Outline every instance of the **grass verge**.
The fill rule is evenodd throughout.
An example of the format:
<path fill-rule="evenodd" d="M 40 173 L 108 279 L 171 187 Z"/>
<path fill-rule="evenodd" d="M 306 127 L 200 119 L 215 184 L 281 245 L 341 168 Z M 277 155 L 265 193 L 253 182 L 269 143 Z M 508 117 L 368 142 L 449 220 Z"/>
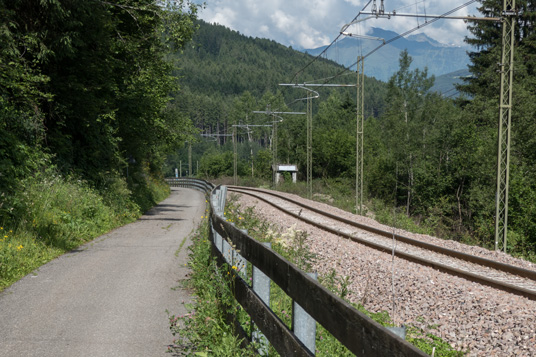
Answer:
<path fill-rule="evenodd" d="M 235 313 L 239 308 L 233 297 L 229 288 L 231 272 L 229 267 L 218 268 L 214 259 L 210 254 L 210 245 L 207 220 L 204 219 L 196 233 L 192 237 L 192 243 L 189 247 L 189 260 L 188 265 L 192 272 L 189 279 L 184 283 L 186 288 L 191 289 L 195 295 L 194 304 L 185 304 L 188 311 L 186 315 L 170 316 L 170 329 L 175 338 L 174 345 L 168 348 L 173 355 L 186 356 L 254 356 L 253 349 L 243 349 L 241 340 L 235 336 L 233 328 L 227 324 L 226 319 L 228 313 Z M 245 319 L 244 312 L 240 315 Z"/>

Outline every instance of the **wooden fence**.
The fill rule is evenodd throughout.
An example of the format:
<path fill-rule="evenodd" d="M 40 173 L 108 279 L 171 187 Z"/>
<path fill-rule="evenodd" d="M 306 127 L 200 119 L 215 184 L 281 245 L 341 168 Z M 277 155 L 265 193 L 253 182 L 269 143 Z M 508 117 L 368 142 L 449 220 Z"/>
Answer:
<path fill-rule="evenodd" d="M 225 203 L 226 187 L 215 187 L 206 181 L 190 179 L 185 180 L 173 179 L 173 185 L 203 190 L 210 195 L 210 238 L 212 242 L 212 251 L 222 265 L 225 261 L 230 265 L 242 264 L 246 261 L 276 284 L 308 315 L 322 326 L 354 354 L 358 356 L 427 356 L 426 354 L 356 309 L 351 305 L 322 286 L 314 279 L 299 269 L 270 248 L 252 238 L 229 222 L 222 216 Z M 314 356 L 314 335 L 312 349 L 309 342 L 304 342 L 303 333 L 298 333 L 293 315 L 293 325 L 290 329 L 282 322 L 259 295 L 258 291 L 239 275 L 235 273 L 232 288 L 237 301 L 251 317 L 255 324 L 278 352 L 284 356 Z"/>

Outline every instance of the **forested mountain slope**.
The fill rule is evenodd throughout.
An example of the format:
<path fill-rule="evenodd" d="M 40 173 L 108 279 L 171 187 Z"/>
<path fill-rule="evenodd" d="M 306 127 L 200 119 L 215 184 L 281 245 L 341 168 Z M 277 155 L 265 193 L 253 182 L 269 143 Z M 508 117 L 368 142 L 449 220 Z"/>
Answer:
<path fill-rule="evenodd" d="M 248 37 L 222 26 L 199 21 L 199 27 L 190 45 L 176 56 L 181 67 L 177 73 L 180 77 L 182 91 L 179 103 L 180 107 L 188 112 L 197 127 L 204 132 L 227 132 L 229 122 L 245 121 L 246 112 L 233 113 L 234 100 L 246 92 L 250 94 L 253 101 L 251 110 L 264 110 L 269 103 L 276 105 L 273 97 L 280 92 L 279 107 L 284 103 L 291 103 L 296 99 L 305 97 L 307 91 L 278 86 L 282 83 L 302 83 L 307 82 L 324 83 L 356 83 L 356 76 L 350 72 L 345 72 L 344 68 L 331 61 L 321 59 L 308 66 L 313 57 L 279 44 L 271 40 Z M 386 86 L 377 80 L 367 78 L 367 113 L 376 115 L 383 110 L 383 92 Z M 287 106 L 289 110 L 301 110 L 305 108 L 303 100 Z M 343 95 L 355 97 L 355 89 L 337 89 Z M 332 90 L 314 88 L 325 98 Z M 344 71 L 344 75 L 330 81 L 325 78 L 334 76 Z"/>

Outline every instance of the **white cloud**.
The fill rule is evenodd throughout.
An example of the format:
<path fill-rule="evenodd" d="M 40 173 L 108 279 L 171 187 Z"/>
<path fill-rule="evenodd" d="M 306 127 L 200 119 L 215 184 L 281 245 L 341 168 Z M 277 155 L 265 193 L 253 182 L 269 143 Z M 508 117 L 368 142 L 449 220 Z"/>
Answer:
<path fill-rule="evenodd" d="M 203 17 L 207 22 L 220 24 L 230 28 L 235 28 L 237 24 L 236 25 L 235 21 L 237 17 L 237 13 L 233 9 L 229 7 L 217 7 L 213 9 L 209 8 L 204 13 L 205 16 Z"/>
<path fill-rule="evenodd" d="M 206 21 L 218 23 L 238 31 L 248 36 L 269 38 L 286 45 L 290 45 L 300 48 L 312 48 L 329 44 L 339 33 L 342 26 L 352 20 L 364 6 L 367 0 L 205 0 L 206 8 L 200 12 L 200 17 Z M 462 4 L 462 0 L 448 1 L 418 1 L 416 6 L 416 0 L 397 0 L 385 2 L 385 12 L 395 11 L 407 13 L 435 14 L 440 15 Z M 462 43 L 464 36 L 468 35 L 466 24 L 459 20 L 441 20 L 422 29 L 427 35 L 443 43 Z M 372 27 L 378 27 L 402 33 L 424 23 L 425 19 L 394 17 L 389 20 L 375 19 L 364 22 L 361 26 L 363 32 Z M 456 15 L 476 14 L 475 6 L 470 10 L 464 9 L 456 13 Z M 366 10 L 371 11 L 370 5 Z M 380 6 L 380 0 L 376 3 Z"/>

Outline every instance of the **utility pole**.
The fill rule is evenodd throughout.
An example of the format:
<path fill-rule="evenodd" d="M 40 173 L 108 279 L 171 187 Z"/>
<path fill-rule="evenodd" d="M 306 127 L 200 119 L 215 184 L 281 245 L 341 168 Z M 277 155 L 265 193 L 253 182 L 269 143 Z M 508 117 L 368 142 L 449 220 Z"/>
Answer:
<path fill-rule="evenodd" d="M 312 197 L 312 99 L 319 98 L 319 93 L 315 91 L 308 88 L 309 87 L 354 87 L 354 84 L 326 84 L 328 83 L 320 84 L 307 83 L 299 84 L 278 84 L 281 86 L 291 86 L 295 88 L 299 88 L 307 90 L 308 94 L 306 98 L 297 99 L 300 100 L 307 99 L 307 141 L 306 145 L 307 153 L 307 176 L 308 198 L 311 199 Z"/>
<path fill-rule="evenodd" d="M 272 174 L 273 178 L 273 182 L 274 188 L 277 184 L 275 177 L 276 177 L 275 171 L 277 168 L 278 163 L 277 160 L 277 123 L 283 121 L 283 118 L 278 114 L 300 115 L 307 114 L 302 112 L 287 112 L 271 111 L 271 106 L 267 105 L 267 111 L 253 111 L 253 113 L 262 114 L 267 114 L 279 119 L 279 120 L 272 120 L 273 128 L 272 149 L 273 153 L 272 157 L 273 159 Z"/>
<path fill-rule="evenodd" d="M 512 96 L 514 46 L 515 18 L 517 15 L 515 8 L 515 0 L 503 0 L 502 25 L 502 57 L 500 65 L 500 92 L 498 141 L 497 176 L 495 238 L 495 249 L 499 251 L 499 241 L 503 243 L 503 251 L 506 252 L 507 248 L 508 195 L 509 187 L 510 142 L 511 132 Z"/>
<path fill-rule="evenodd" d="M 360 55 L 357 60 L 357 107 L 356 114 L 357 112 L 356 135 L 356 213 L 362 215 L 363 189 L 363 159 L 364 127 L 364 58 Z"/>
<path fill-rule="evenodd" d="M 235 187 L 237 184 L 237 144 L 236 127 L 237 126 L 233 125 L 233 180 Z"/>
<path fill-rule="evenodd" d="M 233 146 L 234 168 L 234 185 L 237 185 L 237 163 L 238 159 L 237 148 L 237 141 L 238 141 L 236 128 L 246 128 L 246 131 L 248 135 L 248 140 L 252 141 L 251 140 L 251 135 L 250 137 L 251 131 L 248 129 L 251 127 L 272 127 L 272 124 L 267 125 L 263 125 L 242 124 L 238 125 L 232 125 L 233 129 Z M 251 149 L 252 171 L 252 178 L 253 176 L 253 150 Z"/>
<path fill-rule="evenodd" d="M 428 20 L 417 28 L 421 28 L 441 19 L 449 19 L 469 21 L 490 21 L 502 23 L 502 56 L 500 66 L 500 93 L 498 139 L 497 170 L 496 201 L 495 228 L 495 249 L 499 251 L 499 245 L 501 241 L 505 253 L 507 249 L 507 231 L 510 149 L 513 80 L 515 21 L 518 14 L 515 8 L 515 0 L 503 0 L 503 10 L 500 18 L 492 17 L 449 16 L 466 5 L 460 6 L 442 15 L 418 14 L 408 14 L 398 13 L 394 11 L 386 13 L 383 7 L 383 1 L 379 11 L 376 6 L 376 0 L 374 0 L 373 11 L 369 12 L 360 11 L 359 15 L 371 15 L 365 18 L 353 21 L 343 26 L 340 33 L 346 35 L 352 35 L 345 33 L 349 26 L 371 19 L 378 18 L 390 19 L 396 16 L 419 18 L 423 17 Z M 381 47 L 403 36 L 399 36 L 387 41 L 376 38 L 371 39 L 382 40 L 383 44 L 368 53 L 364 58 L 369 56 Z M 405 36 L 414 30 L 405 32 Z M 358 36 L 365 38 L 367 36 Z"/>
<path fill-rule="evenodd" d="M 188 151 L 188 176 L 191 177 L 192 175 L 192 148 L 191 141 L 189 141 L 188 144 L 189 144 Z"/>
<path fill-rule="evenodd" d="M 308 198 L 312 200 L 312 102 L 313 96 L 311 92 L 308 92 L 307 99 L 307 178 Z"/>

